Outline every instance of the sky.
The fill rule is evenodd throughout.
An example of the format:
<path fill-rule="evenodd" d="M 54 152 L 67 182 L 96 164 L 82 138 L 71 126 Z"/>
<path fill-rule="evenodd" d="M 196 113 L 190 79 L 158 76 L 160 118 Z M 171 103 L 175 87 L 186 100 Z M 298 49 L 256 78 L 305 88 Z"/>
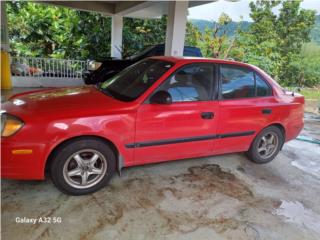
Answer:
<path fill-rule="evenodd" d="M 250 0 L 241 0 L 236 2 L 232 2 L 225 0 L 218 0 L 218 1 L 203 5 L 197 7 L 189 8 L 189 14 L 188 19 L 201 19 L 213 21 L 211 20 L 217 20 L 222 12 L 227 14 L 235 21 L 239 21 L 241 16 L 243 17 L 243 20 L 252 21 L 249 16 L 250 12 L 249 4 Z M 320 0 L 304 0 L 301 4 L 301 8 L 316 10 L 318 15 L 320 12 Z"/>

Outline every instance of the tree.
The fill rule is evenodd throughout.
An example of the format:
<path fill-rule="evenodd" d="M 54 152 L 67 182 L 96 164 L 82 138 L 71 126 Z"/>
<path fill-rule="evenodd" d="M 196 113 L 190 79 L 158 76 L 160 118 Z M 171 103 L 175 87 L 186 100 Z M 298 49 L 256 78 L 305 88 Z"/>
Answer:
<path fill-rule="evenodd" d="M 38 57 L 69 58 L 74 59 L 102 59 L 110 56 L 111 32 L 111 18 L 103 16 L 101 14 L 85 12 L 64 8 L 53 7 L 40 4 L 20 1 L 14 2 L 7 2 L 9 37 L 12 51 L 11 55 Z M 124 57 L 137 53 L 147 46 L 165 43 L 167 16 L 158 19 L 144 19 L 124 18 L 123 41 L 123 45 L 120 50 Z M 187 29 L 186 44 L 195 46 L 197 36 L 194 26 L 188 22 Z"/>
<path fill-rule="evenodd" d="M 315 26 L 313 28 L 311 32 L 311 35 L 312 41 L 317 42 L 315 43 L 320 44 L 320 15 L 317 15 L 316 17 Z"/>
<path fill-rule="evenodd" d="M 138 52 L 148 46 L 157 44 L 161 44 L 165 42 L 166 31 L 166 27 L 167 19 L 165 15 L 161 18 L 157 19 L 144 19 L 124 18 L 123 41 L 123 56 L 130 56 Z"/>
<path fill-rule="evenodd" d="M 226 13 L 222 13 L 217 22 L 213 22 L 212 28 L 206 27 L 203 33 L 198 33 L 199 37 L 198 38 L 198 45 L 201 49 L 204 56 L 209 57 L 225 59 L 230 58 L 228 57 L 234 58 L 234 57 L 238 58 L 239 52 L 235 51 L 236 47 L 236 35 L 229 37 L 227 33 L 228 31 L 228 25 L 233 21 Z"/>
<path fill-rule="evenodd" d="M 197 27 L 193 24 L 191 22 L 187 22 L 186 33 L 185 42 L 185 46 L 197 47 L 195 46 L 197 46 L 199 41 L 200 41 L 201 34 Z"/>
<path fill-rule="evenodd" d="M 310 41 L 310 32 L 315 21 L 315 11 L 300 9 L 301 0 L 292 1 L 288 0 L 283 1 L 277 0 L 268 1 L 262 0 L 254 2 L 250 2 L 251 13 L 250 15 L 254 22 L 251 25 L 248 32 L 242 33 L 241 40 L 244 51 L 244 61 L 257 65 L 267 71 L 275 78 L 285 84 L 294 84 L 299 82 L 299 76 L 294 74 L 296 65 L 292 63 L 298 59 L 303 44 Z M 281 8 L 278 16 L 273 12 L 273 8 L 281 4 Z"/>
<path fill-rule="evenodd" d="M 300 5 L 301 1 L 285 1 L 280 11 L 277 24 L 277 33 L 279 37 L 279 52 L 283 59 L 281 68 L 282 68 L 279 77 L 285 84 L 289 84 L 292 80 L 296 84 L 302 81 L 297 75 L 292 73 L 297 69 L 292 63 L 299 59 L 302 46 L 305 42 L 310 42 L 310 33 L 313 26 L 315 22 L 315 11 L 300 9 Z"/>
<path fill-rule="evenodd" d="M 84 59 L 92 57 L 102 57 L 110 54 L 110 39 L 111 23 L 110 18 L 103 17 L 99 14 L 76 11 L 71 9 L 45 6 L 46 5 L 18 1 L 18 2 L 7 2 L 8 19 L 9 37 L 12 51 L 11 55 L 20 55 L 36 57 L 48 57 L 65 58 Z"/>

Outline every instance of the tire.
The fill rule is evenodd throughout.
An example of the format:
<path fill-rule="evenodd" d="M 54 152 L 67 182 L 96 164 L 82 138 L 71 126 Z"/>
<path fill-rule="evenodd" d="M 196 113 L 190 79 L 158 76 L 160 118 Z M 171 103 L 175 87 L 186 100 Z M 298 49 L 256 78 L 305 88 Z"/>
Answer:
<path fill-rule="evenodd" d="M 109 145 L 100 140 L 92 138 L 86 139 L 82 138 L 82 139 L 73 140 L 61 146 L 57 151 L 53 159 L 50 171 L 51 177 L 54 184 L 60 191 L 69 195 L 83 195 L 95 192 L 107 184 L 115 171 L 116 157 Z"/>
<path fill-rule="evenodd" d="M 274 126 L 271 126 L 264 129 L 256 136 L 251 145 L 250 148 L 246 154 L 250 160 L 256 163 L 261 164 L 267 163 L 273 160 L 279 152 L 284 142 L 284 136 L 282 132 L 279 128 Z"/>

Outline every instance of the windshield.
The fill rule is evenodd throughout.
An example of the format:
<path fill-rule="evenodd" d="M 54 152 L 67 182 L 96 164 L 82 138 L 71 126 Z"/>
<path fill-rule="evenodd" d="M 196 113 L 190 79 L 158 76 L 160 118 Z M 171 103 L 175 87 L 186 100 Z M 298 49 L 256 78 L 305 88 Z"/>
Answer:
<path fill-rule="evenodd" d="M 145 59 L 127 68 L 111 78 L 102 83 L 99 88 L 106 94 L 111 96 L 119 100 L 124 101 L 133 101 L 139 97 L 151 86 L 169 69 L 173 66 L 173 63 L 168 62 L 154 59 Z"/>

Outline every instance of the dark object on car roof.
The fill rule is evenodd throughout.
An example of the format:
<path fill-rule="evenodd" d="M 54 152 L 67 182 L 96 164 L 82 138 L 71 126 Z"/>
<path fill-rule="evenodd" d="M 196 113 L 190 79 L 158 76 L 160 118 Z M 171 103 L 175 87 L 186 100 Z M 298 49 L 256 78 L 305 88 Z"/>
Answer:
<path fill-rule="evenodd" d="M 158 45 L 150 46 L 141 51 L 141 52 L 126 59 L 121 60 L 119 59 L 107 59 L 100 61 L 101 65 L 98 69 L 91 71 L 85 72 L 83 75 L 85 84 L 96 84 L 104 81 L 113 76 L 127 67 L 145 58 L 153 56 L 163 56 L 165 51 L 165 44 L 160 44 Z M 202 54 L 199 48 L 193 47 L 185 46 L 183 55 L 186 56 L 198 57 L 202 57 Z"/>

